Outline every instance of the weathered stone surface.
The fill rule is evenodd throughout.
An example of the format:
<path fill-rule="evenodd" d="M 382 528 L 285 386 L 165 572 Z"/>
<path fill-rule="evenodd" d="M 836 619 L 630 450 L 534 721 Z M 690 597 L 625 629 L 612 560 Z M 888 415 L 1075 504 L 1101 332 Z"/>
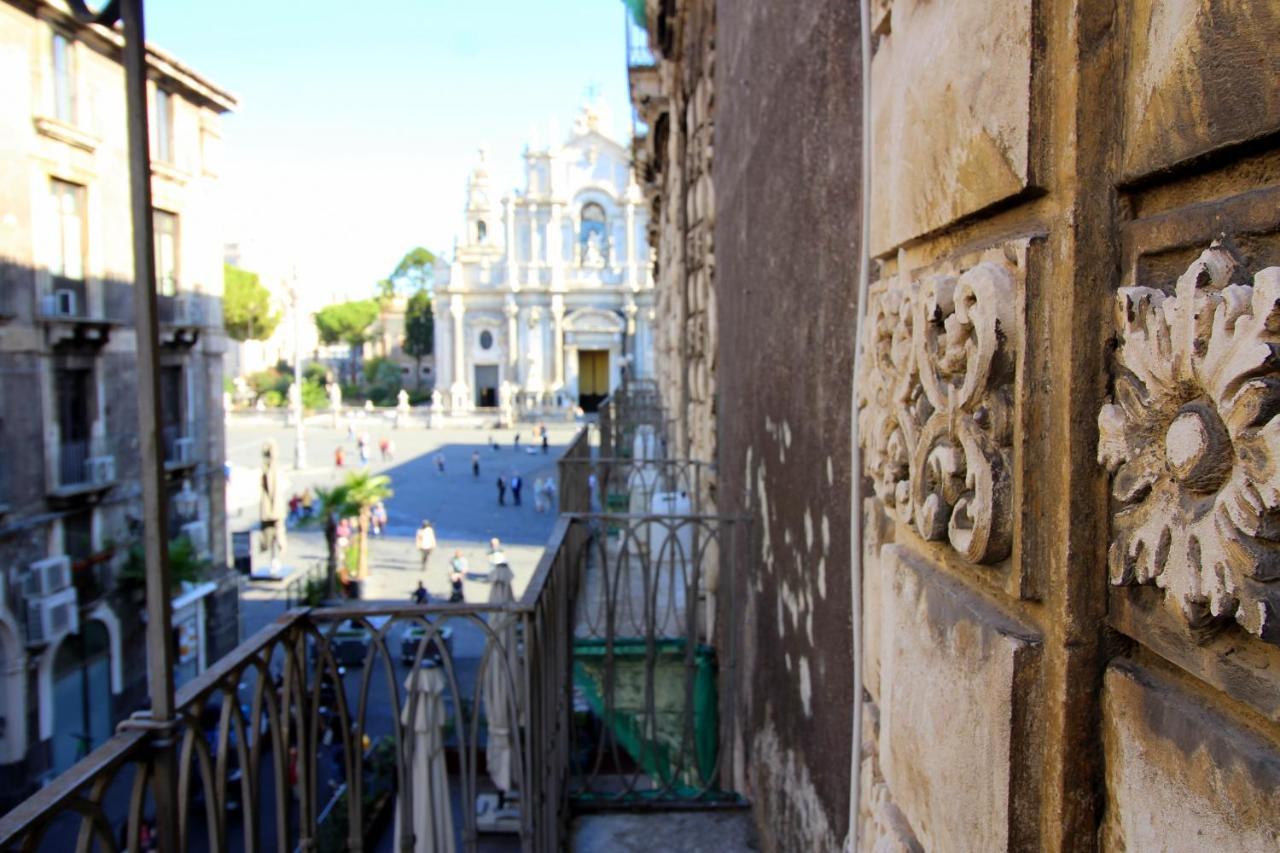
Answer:
<path fill-rule="evenodd" d="M 1228 144 L 1244 141 L 1280 127 L 1280 55 L 1274 47 L 1280 36 L 1280 6 L 1274 3 L 1239 0 L 1149 0 L 1133 3 L 1129 26 L 1127 80 L 1124 88 L 1126 125 L 1123 165 L 1124 177 L 1134 179 Z"/>
<path fill-rule="evenodd" d="M 1104 850 L 1200 850 L 1273 851 L 1280 848 L 1280 813 L 1275 804 L 1280 785 L 1280 751 L 1203 700 L 1188 693 L 1160 675 L 1125 661 L 1111 665 L 1104 678 L 1103 721 L 1108 804 L 1103 831 Z"/>
<path fill-rule="evenodd" d="M 882 599 L 884 585 L 888 574 L 881 559 L 880 553 L 883 546 L 893 540 L 893 526 L 874 498 L 866 498 L 863 503 L 864 509 L 862 582 L 863 580 L 862 673 L 863 686 L 875 701 L 879 701 L 883 630 L 882 625 L 884 611 L 879 605 Z"/>
<path fill-rule="evenodd" d="M 896 0 L 892 5 L 892 32 L 881 40 L 872 64 L 874 169 L 870 250 L 877 255 L 1022 191 L 1029 182 L 1029 138 L 1031 62 L 1031 0 L 965 0 L 948 3 Z"/>
<path fill-rule="evenodd" d="M 1038 683 L 1040 648 L 1031 633 L 903 546 L 890 544 L 880 551 L 887 576 L 881 602 L 883 621 L 879 765 L 898 808 L 905 814 L 920 844 L 927 850 L 1003 850 L 1034 842 L 1036 787 L 1024 776 L 1023 763 L 1034 763 L 1026 718 Z"/>
<path fill-rule="evenodd" d="M 1152 583 L 1162 587 L 1192 627 L 1231 617 L 1253 634 L 1280 641 L 1280 529 L 1275 521 L 1280 514 L 1280 370 L 1274 352 L 1280 342 L 1280 266 L 1263 269 L 1247 284 L 1235 283 L 1242 273 L 1233 254 L 1215 243 L 1178 278 L 1173 294 L 1154 287 L 1124 287 L 1117 295 L 1117 326 L 1119 330 L 1114 398 L 1100 409 L 1098 459 L 1112 474 L 1113 520 L 1109 562 L 1113 584 Z"/>
<path fill-rule="evenodd" d="M 744 853 L 758 849 L 752 817 L 749 811 L 694 812 L 643 814 L 618 813 L 580 816 L 572 822 L 570 850 L 591 853 L 614 851 L 618 853 L 647 853 L 654 850 L 683 851 L 690 853 Z"/>

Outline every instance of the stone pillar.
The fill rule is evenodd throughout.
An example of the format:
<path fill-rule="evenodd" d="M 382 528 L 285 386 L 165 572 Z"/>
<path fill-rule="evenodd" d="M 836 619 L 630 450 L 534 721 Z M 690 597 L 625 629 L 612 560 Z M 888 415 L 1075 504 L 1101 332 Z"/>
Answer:
<path fill-rule="evenodd" d="M 507 319 L 507 351 L 508 379 L 515 385 L 520 385 L 518 360 L 519 344 L 518 336 L 519 332 L 517 320 L 518 308 L 514 296 L 508 295 L 504 308 L 504 312 Z"/>
<path fill-rule="evenodd" d="M 555 373 L 554 374 L 553 389 L 559 391 L 564 385 L 565 372 L 564 357 L 564 332 L 563 328 L 564 308 L 562 295 L 557 294 L 553 296 L 551 308 L 553 319 L 553 340 Z"/>
<path fill-rule="evenodd" d="M 625 239 L 626 247 L 626 264 L 627 268 L 626 279 L 628 287 L 633 291 L 638 289 L 637 265 L 635 233 L 635 204 L 629 200 L 625 205 L 626 233 Z"/>
<path fill-rule="evenodd" d="M 505 211 L 505 221 L 506 245 L 505 249 L 507 284 L 513 291 L 519 289 L 519 284 L 515 232 L 515 199 L 509 197 L 504 199 Z"/>
<path fill-rule="evenodd" d="M 454 410 L 471 408 L 470 386 L 465 377 L 465 343 L 464 322 L 465 308 L 461 295 L 455 294 L 451 300 L 451 311 L 454 322 L 453 334 L 454 338 L 453 357 L 453 382 L 451 388 L 452 403 Z"/>
<path fill-rule="evenodd" d="M 535 202 L 528 205 L 529 239 L 529 255 L 526 265 L 526 284 L 535 285 L 539 283 L 534 271 L 541 260 L 541 241 L 538 226 L 538 206 Z"/>
<path fill-rule="evenodd" d="M 564 285 L 564 268 L 561 232 L 562 205 L 553 202 L 551 209 L 551 217 L 547 227 L 548 229 L 547 237 L 549 260 L 551 264 L 552 274 L 551 282 L 553 290 L 562 290 Z"/>

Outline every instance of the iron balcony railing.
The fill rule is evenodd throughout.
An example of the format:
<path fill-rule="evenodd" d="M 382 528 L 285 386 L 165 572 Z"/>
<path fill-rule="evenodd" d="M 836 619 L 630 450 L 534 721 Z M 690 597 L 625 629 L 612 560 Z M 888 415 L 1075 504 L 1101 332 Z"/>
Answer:
<path fill-rule="evenodd" d="M 100 439 L 84 439 L 80 440 L 59 441 L 57 452 L 57 487 L 61 489 L 74 489 L 91 486 L 106 486 L 116 481 L 115 458 L 107 452 L 106 442 Z"/>
<path fill-rule="evenodd" d="M 193 420 L 179 423 L 169 423 L 161 428 L 161 441 L 166 467 L 170 468 L 194 465 L 197 461 L 196 424 Z"/>
<path fill-rule="evenodd" d="M 157 814 L 154 767 L 166 751 L 175 759 L 177 849 L 240 850 L 369 850 L 390 832 L 399 850 L 421 833 L 452 834 L 462 850 L 477 850 L 501 788 L 514 807 L 508 818 L 523 850 L 550 851 L 563 848 L 572 809 L 735 802 L 726 733 L 735 730 L 736 605 L 728 575 L 747 558 L 747 521 L 736 517 L 584 514 L 560 517 L 546 551 L 518 600 L 505 604 L 359 605 L 291 610 L 179 691 L 172 727 L 135 714 L 109 741 L 0 821 L 0 850 L 137 850 Z"/>
<path fill-rule="evenodd" d="M 599 405 L 597 412 L 600 435 L 600 452 L 603 457 L 632 456 L 637 435 L 641 435 L 644 444 L 657 449 L 648 455 L 665 456 L 668 439 L 666 419 L 656 381 L 644 379 L 628 379 Z"/>

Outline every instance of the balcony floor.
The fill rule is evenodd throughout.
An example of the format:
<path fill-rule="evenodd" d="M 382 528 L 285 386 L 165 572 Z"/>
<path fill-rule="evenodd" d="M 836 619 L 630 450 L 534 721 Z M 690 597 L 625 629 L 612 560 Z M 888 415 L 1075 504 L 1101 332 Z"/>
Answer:
<path fill-rule="evenodd" d="M 755 828 L 749 809 L 712 811 L 685 811 L 650 813 L 619 813 L 582 815 L 572 821 L 570 850 L 585 853 L 608 851 L 615 853 L 645 853 L 656 850 L 686 853 L 734 853 L 759 850 Z"/>

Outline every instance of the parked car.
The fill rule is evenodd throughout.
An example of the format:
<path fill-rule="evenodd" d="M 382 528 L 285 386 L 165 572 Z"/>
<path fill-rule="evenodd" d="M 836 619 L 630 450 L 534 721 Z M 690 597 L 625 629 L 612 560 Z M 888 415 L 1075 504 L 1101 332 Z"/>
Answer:
<path fill-rule="evenodd" d="M 452 644 L 453 632 L 451 627 L 443 627 L 438 630 L 432 641 L 423 654 L 423 662 L 430 660 L 442 666 L 445 653 L 452 654 Z M 401 659 L 404 665 L 411 666 L 417 654 L 418 647 L 427 632 L 425 627 L 420 624 L 413 624 L 403 635 L 401 641 Z"/>

